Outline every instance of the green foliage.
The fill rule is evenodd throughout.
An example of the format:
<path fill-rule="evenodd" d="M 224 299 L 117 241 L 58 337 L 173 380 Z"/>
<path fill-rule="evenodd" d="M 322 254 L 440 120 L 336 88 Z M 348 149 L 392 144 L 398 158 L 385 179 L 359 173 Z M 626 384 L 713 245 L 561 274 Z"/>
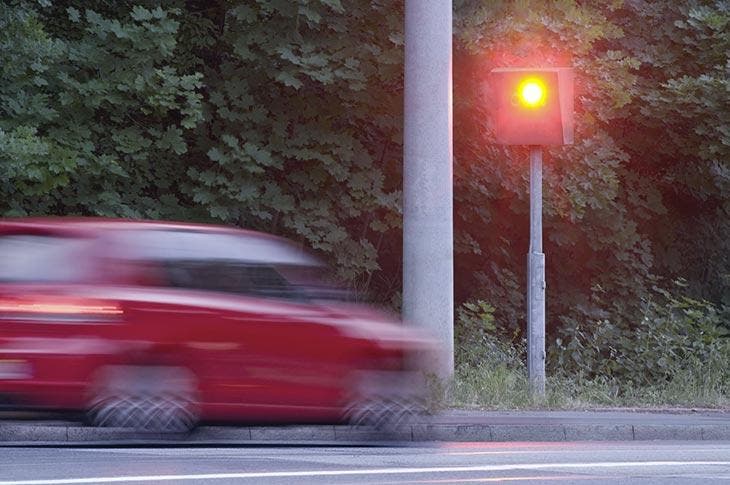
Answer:
<path fill-rule="evenodd" d="M 627 34 L 615 44 L 641 62 L 634 91 L 635 97 L 622 121 L 609 128 L 613 136 L 632 157 L 635 172 L 654 188 L 666 210 L 662 222 L 645 218 L 644 231 L 652 241 L 655 258 L 654 270 L 666 276 L 687 278 L 693 296 L 730 305 L 730 258 L 727 252 L 727 241 L 730 236 L 730 134 L 730 30 L 730 8 L 726 1 L 709 0 L 686 2 L 627 2 L 616 14 L 616 20 Z M 643 189 L 637 196 L 647 198 Z"/>
<path fill-rule="evenodd" d="M 685 297 L 674 297 L 664 290 L 655 290 L 653 300 L 646 305 L 646 312 L 635 330 L 621 329 L 607 321 L 596 322 L 591 326 L 567 329 L 547 353 L 552 357 L 548 370 L 547 394 L 544 399 L 533 399 L 530 395 L 525 362 L 526 356 L 524 342 L 511 340 L 506 336 L 496 336 L 493 327 L 493 309 L 484 302 L 464 304 L 459 311 L 457 333 L 460 343 L 455 377 L 450 387 L 451 405 L 466 407 L 493 408 L 592 408 L 604 406 L 654 407 L 659 406 L 725 407 L 730 405 L 730 336 L 720 325 L 718 310 L 711 304 Z M 460 334 L 465 329 L 470 335 Z"/>
<path fill-rule="evenodd" d="M 550 330 L 559 327 L 561 315 L 581 320 L 601 318 L 605 314 L 631 315 L 639 309 L 640 300 L 651 286 L 653 256 L 650 241 L 643 233 L 633 205 L 640 205 L 647 217 L 654 218 L 663 212 L 661 201 L 648 187 L 641 187 L 648 201 L 631 202 L 642 179 L 633 176 L 629 154 L 610 135 L 607 129 L 621 119 L 634 96 L 637 60 L 609 46 L 624 33 L 609 17 L 612 7 L 566 1 L 549 3 L 533 1 L 495 3 L 464 0 L 458 6 L 456 24 L 460 47 L 456 54 L 455 96 L 462 101 L 455 106 L 455 175 L 457 251 L 457 274 L 473 274 L 460 280 L 460 288 L 467 296 L 495 302 L 498 325 L 513 331 L 524 323 L 525 256 L 528 246 L 527 151 L 494 146 L 489 120 L 489 100 L 485 84 L 486 72 L 497 66 L 572 65 L 576 67 L 576 145 L 549 149 L 545 155 L 545 223 Z M 618 297 L 601 306 L 590 304 L 595 295 L 606 291 Z"/>
<path fill-rule="evenodd" d="M 175 174 L 180 155 L 188 152 L 187 133 L 202 121 L 201 73 L 177 71 L 174 54 L 179 23 L 175 18 L 181 13 L 178 9 L 145 8 L 141 6 L 101 13 L 94 9 L 94 2 L 84 2 L 84 9 L 51 4 L 41 6 L 27 2 L 0 5 L 0 62 L 3 67 L 0 79 L 0 186 L 6 215 L 69 213 L 153 218 L 173 217 L 181 213 Z"/>
<path fill-rule="evenodd" d="M 656 290 L 651 299 L 645 302 L 645 310 L 633 325 L 626 327 L 605 319 L 587 323 L 573 322 L 565 327 L 549 353 L 553 357 L 552 368 L 590 376 L 601 376 L 641 386 L 675 381 L 679 377 L 694 373 L 693 380 L 706 376 L 720 376 L 720 380 L 710 386 L 730 394 L 730 371 L 727 364 L 730 358 L 730 333 L 722 327 L 720 311 L 710 303 L 686 297 L 675 297 L 665 290 Z"/>
<path fill-rule="evenodd" d="M 200 22 L 198 29 L 208 28 L 209 43 L 196 52 L 205 63 L 208 92 L 205 109 L 209 116 L 196 144 L 201 155 L 186 167 L 191 184 L 185 190 L 212 217 L 226 222 L 287 234 L 332 257 L 342 276 L 350 279 L 379 270 L 378 243 L 385 231 L 398 226 L 399 184 L 386 180 L 400 129 L 399 106 L 402 50 L 400 13 L 388 2 L 299 1 L 295 2 L 238 2 L 230 8 L 222 3 L 205 11 L 205 16 L 226 18 L 222 26 Z"/>
<path fill-rule="evenodd" d="M 401 193 L 403 29 L 403 5 L 381 0 L 197 0 L 45 1 L 15 0 L 0 3 L 0 210 L 5 217 L 32 214 L 79 214 L 212 221 L 264 230 L 293 238 L 328 257 L 351 286 L 397 308 L 401 278 Z M 465 373 L 493 354 L 506 370 L 520 360 L 496 342 L 521 342 L 524 320 L 525 255 L 528 247 L 527 151 L 499 146 L 493 143 L 485 76 L 493 66 L 572 65 L 576 70 L 576 144 L 545 150 L 545 250 L 547 256 L 549 336 L 561 365 L 582 372 L 603 391 L 614 385 L 593 378 L 640 380 L 638 373 L 660 380 L 692 357 L 719 365 L 715 347 L 687 348 L 712 332 L 699 321 L 730 327 L 730 111 L 728 107 L 730 52 L 730 11 L 726 0 L 577 2 L 455 0 L 454 77 L 456 300 L 471 302 L 458 310 L 457 343 L 459 364 Z M 688 300 L 658 296 L 652 288 L 660 281 L 685 277 Z M 680 317 L 686 304 L 703 318 Z M 635 343 L 646 355 L 629 351 Z M 660 365 L 658 348 L 667 354 Z"/>
<path fill-rule="evenodd" d="M 455 59 L 455 171 L 457 272 L 459 288 L 465 299 L 482 298 L 495 304 L 497 327 L 511 329 L 524 325 L 525 254 L 528 246 L 527 152 L 493 146 L 489 118 L 489 98 L 483 82 L 490 69 L 497 66 L 572 65 L 576 70 L 576 145 L 550 149 L 545 156 L 545 211 L 549 336 L 607 321 L 605 333 L 628 336 L 659 278 L 687 278 L 689 294 L 719 306 L 730 304 L 730 264 L 727 249 L 730 227 L 728 207 L 729 148 L 728 69 L 730 58 L 727 1 L 678 2 L 559 2 L 462 0 L 456 3 L 456 30 L 459 41 Z"/>
<path fill-rule="evenodd" d="M 517 332 L 510 335 L 502 333 L 498 333 L 501 329 L 495 324 L 494 307 L 481 300 L 473 302 L 466 302 L 457 309 L 455 328 L 456 366 L 479 366 L 486 362 L 499 366 L 521 367 L 521 353 L 515 353 L 515 344 L 519 339 Z"/>

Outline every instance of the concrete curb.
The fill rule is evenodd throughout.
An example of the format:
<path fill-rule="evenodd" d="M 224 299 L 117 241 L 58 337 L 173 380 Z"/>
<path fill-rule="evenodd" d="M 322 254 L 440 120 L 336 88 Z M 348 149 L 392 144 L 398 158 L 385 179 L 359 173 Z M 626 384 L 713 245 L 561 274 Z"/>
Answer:
<path fill-rule="evenodd" d="M 38 424 L 0 423 L 0 446 L 29 445 L 73 445 L 151 443 L 197 445 L 242 445 L 259 443 L 298 444 L 311 444 L 379 442 L 427 442 L 450 441 L 462 442 L 549 441 L 611 441 L 684 440 L 730 440 L 730 424 L 701 424 L 697 425 L 675 424 L 658 425 L 604 424 L 433 424 L 405 426 L 396 431 L 385 433 L 370 429 L 345 426 L 281 426 L 233 427 L 203 426 L 188 435 L 165 435 L 114 428 L 93 428 L 71 423 Z"/>

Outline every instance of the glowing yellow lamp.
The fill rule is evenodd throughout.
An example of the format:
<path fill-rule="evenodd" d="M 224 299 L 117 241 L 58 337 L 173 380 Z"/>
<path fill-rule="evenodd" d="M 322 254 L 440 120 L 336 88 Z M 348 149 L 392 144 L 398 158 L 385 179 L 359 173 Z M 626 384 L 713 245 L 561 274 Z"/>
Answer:
<path fill-rule="evenodd" d="M 521 105 L 530 108 L 536 108 L 545 105 L 547 94 L 546 86 L 543 81 L 537 78 L 528 78 L 521 82 L 518 87 L 518 98 Z"/>
<path fill-rule="evenodd" d="M 490 107 L 489 124 L 493 129 L 496 142 L 503 145 L 563 145 L 572 144 L 574 140 L 573 100 L 574 94 L 573 83 L 574 73 L 572 68 L 556 68 L 515 67 L 511 68 L 495 68 L 490 72 L 489 89 L 484 92 L 489 98 Z"/>

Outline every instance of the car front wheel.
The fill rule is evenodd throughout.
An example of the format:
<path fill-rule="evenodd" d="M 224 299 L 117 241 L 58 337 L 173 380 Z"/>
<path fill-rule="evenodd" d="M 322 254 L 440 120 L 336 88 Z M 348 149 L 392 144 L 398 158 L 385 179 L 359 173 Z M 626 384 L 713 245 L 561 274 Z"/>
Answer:
<path fill-rule="evenodd" d="M 415 373 L 393 372 L 362 372 L 353 379 L 356 383 L 354 395 L 345 413 L 347 421 L 353 426 L 367 426 L 385 430 L 396 430 L 401 427 L 416 422 L 423 421 L 427 413 L 426 401 L 423 386 L 419 385 L 420 379 Z"/>

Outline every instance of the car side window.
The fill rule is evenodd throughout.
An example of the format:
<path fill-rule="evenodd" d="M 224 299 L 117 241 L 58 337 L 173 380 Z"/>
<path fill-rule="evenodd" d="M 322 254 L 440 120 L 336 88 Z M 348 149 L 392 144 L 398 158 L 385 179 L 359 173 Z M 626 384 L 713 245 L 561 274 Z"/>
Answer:
<path fill-rule="evenodd" d="M 167 260 L 162 263 L 168 285 L 172 287 L 256 296 L 267 298 L 279 298 L 300 301 L 304 299 L 302 294 L 286 281 L 273 267 L 263 264 L 252 264 L 240 261 L 210 260 Z"/>
<path fill-rule="evenodd" d="M 254 237 L 223 232 L 211 232 L 183 229 L 155 229 L 151 230 L 129 230 L 117 232 L 112 239 L 112 246 L 119 261 L 132 261 L 141 268 L 140 272 L 155 276 L 144 279 L 146 285 L 153 286 L 163 285 L 171 287 L 301 301 L 308 300 L 306 293 L 278 270 L 286 265 L 319 265 L 318 261 L 292 245 L 273 238 Z"/>
<path fill-rule="evenodd" d="M 294 287 L 271 266 L 259 265 L 242 265 L 241 271 L 246 274 L 246 278 L 250 281 L 252 293 L 264 297 L 284 298 L 294 300 L 302 300 L 305 298 Z"/>
<path fill-rule="evenodd" d="M 10 234 L 0 236 L 0 282 L 11 283 L 37 283 L 72 282 L 77 281 L 83 278 L 85 269 L 83 262 L 79 257 L 83 252 L 85 241 L 80 238 L 64 237 L 52 235 L 24 234 Z"/>

